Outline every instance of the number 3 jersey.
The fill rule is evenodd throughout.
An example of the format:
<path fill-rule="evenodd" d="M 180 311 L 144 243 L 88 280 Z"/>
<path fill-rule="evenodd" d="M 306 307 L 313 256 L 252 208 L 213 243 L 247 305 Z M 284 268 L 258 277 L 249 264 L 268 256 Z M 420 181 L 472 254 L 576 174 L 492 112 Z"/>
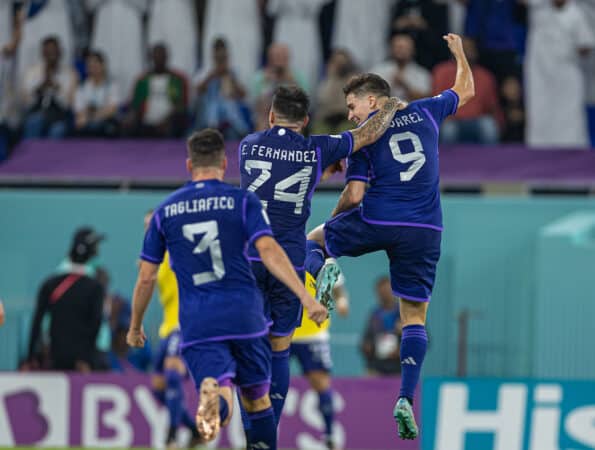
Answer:
<path fill-rule="evenodd" d="M 155 211 L 145 236 L 141 259 L 156 264 L 161 263 L 166 249 L 179 286 L 179 317 L 184 346 L 214 340 L 256 337 L 268 333 L 268 327 L 263 308 L 263 299 L 254 279 L 246 253 L 247 246 L 263 235 L 273 235 L 257 195 L 216 180 L 190 182 L 170 195 Z"/>
<path fill-rule="evenodd" d="M 324 170 L 329 166 L 351 154 L 353 147 L 353 139 L 350 132 L 345 132 L 340 135 L 325 135 L 305 137 L 286 128 L 275 126 L 268 130 L 249 135 L 240 143 L 239 154 L 242 187 L 257 194 L 268 214 L 275 237 L 287 253 L 294 267 L 303 267 L 305 258 L 306 242 L 305 229 L 310 213 L 311 198 Z M 256 250 L 251 246 L 249 253 L 251 260 L 259 260 Z"/>
<path fill-rule="evenodd" d="M 346 181 L 356 180 L 369 182 L 370 186 L 364 197 L 362 205 L 363 219 L 373 224 L 386 225 L 421 226 L 442 231 L 442 215 L 440 203 L 439 180 L 439 155 L 438 148 L 439 126 L 447 116 L 456 112 L 458 104 L 458 96 L 454 91 L 448 90 L 434 97 L 411 102 L 405 109 L 397 111 L 389 128 L 378 141 L 350 157 L 347 170 Z"/>

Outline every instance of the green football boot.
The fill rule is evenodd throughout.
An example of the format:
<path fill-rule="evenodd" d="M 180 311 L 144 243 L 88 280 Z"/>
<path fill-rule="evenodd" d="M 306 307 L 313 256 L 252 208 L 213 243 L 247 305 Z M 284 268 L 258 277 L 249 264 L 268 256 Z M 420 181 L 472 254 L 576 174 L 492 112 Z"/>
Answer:
<path fill-rule="evenodd" d="M 412 440 L 416 438 L 419 432 L 415 419 L 412 407 L 408 400 L 405 398 L 399 398 L 394 408 L 393 415 L 397 424 L 399 436 L 401 439 Z"/>
<path fill-rule="evenodd" d="M 328 258 L 320 270 L 316 279 L 316 300 L 326 307 L 329 312 L 333 310 L 335 306 L 333 297 L 332 296 L 333 289 L 341 273 L 339 266 L 333 258 Z"/>

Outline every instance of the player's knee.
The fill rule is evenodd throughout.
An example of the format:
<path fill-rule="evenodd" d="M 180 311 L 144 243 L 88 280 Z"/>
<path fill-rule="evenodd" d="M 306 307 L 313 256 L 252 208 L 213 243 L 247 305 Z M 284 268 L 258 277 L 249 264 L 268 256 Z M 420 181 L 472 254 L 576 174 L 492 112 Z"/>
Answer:
<path fill-rule="evenodd" d="M 400 315 L 401 321 L 403 326 L 412 325 L 425 325 L 427 312 L 428 302 L 411 301 L 400 297 Z"/>
<path fill-rule="evenodd" d="M 293 333 L 288 336 L 270 336 L 271 348 L 273 352 L 282 352 L 287 350 L 290 346 Z"/>
<path fill-rule="evenodd" d="M 161 391 L 165 390 L 166 386 L 166 381 L 164 376 L 162 375 L 153 375 L 151 378 L 151 385 L 153 390 L 156 391 Z"/>
<path fill-rule="evenodd" d="M 183 375 L 186 373 L 186 367 L 183 361 L 180 357 L 174 356 L 170 356 L 165 359 L 164 364 L 164 369 L 167 370 L 174 370 Z"/>
<path fill-rule="evenodd" d="M 308 233 L 307 238 L 308 240 L 312 240 L 317 242 L 318 243 L 322 246 L 324 246 L 324 225 L 319 225 Z"/>
<path fill-rule="evenodd" d="M 243 406 L 247 412 L 256 412 L 268 409 L 272 405 L 269 396 L 270 386 L 270 382 L 265 382 L 255 385 L 247 386 L 241 388 L 241 397 Z"/>
<path fill-rule="evenodd" d="M 308 378 L 310 382 L 312 388 L 317 392 L 323 392 L 329 389 L 331 384 L 330 374 L 328 372 L 317 370 L 318 371 L 313 371 L 308 374 Z"/>

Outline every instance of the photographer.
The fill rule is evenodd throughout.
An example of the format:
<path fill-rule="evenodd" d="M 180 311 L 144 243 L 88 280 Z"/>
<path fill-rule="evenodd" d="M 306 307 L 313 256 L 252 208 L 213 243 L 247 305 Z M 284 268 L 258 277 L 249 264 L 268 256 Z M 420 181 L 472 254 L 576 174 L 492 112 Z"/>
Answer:
<path fill-rule="evenodd" d="M 28 368 L 38 368 L 36 357 L 41 334 L 42 322 L 46 311 L 50 316 L 50 349 L 51 369 L 57 370 L 89 372 L 92 368 L 96 355 L 96 340 L 102 318 L 104 291 L 102 285 L 93 276 L 92 259 L 97 255 L 99 242 L 103 239 L 103 235 L 98 234 L 91 228 L 86 227 L 76 230 L 67 261 L 60 266 L 57 274 L 52 275 L 44 281 L 39 291 L 36 308 L 32 323 L 28 356 Z"/>

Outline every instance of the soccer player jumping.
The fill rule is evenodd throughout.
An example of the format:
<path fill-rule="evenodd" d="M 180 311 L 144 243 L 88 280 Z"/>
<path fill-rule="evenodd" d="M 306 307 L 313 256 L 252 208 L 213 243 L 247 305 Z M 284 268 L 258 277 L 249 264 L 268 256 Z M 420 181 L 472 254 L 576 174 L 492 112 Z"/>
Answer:
<path fill-rule="evenodd" d="M 289 288 L 309 311 L 310 318 L 320 325 L 327 317 L 329 312 L 308 294 L 285 253 L 272 236 L 267 216 L 255 194 L 222 182 L 227 163 L 222 136 L 217 130 L 206 129 L 191 136 L 188 141 L 187 167 L 193 179 L 169 196 L 155 211 L 145 236 L 138 278 L 134 290 L 131 322 L 127 340 L 130 346 L 143 346 L 146 339 L 142 326 L 142 320 L 152 294 L 159 266 L 167 249 L 179 288 L 179 319 L 182 338 L 182 355 L 199 391 L 200 398 L 196 418 L 197 429 L 206 441 L 216 439 L 221 427 L 229 422 L 232 409 L 232 381 L 240 387 L 242 402 L 251 422 L 251 448 L 276 450 L 276 432 L 275 419 L 269 396 L 271 373 L 271 347 L 267 337 L 269 325 L 264 313 L 262 295 L 257 286 L 244 250 L 253 243 L 263 263 L 272 274 Z"/>
<path fill-rule="evenodd" d="M 401 347 L 402 380 L 400 393 L 394 409 L 399 435 L 402 439 L 415 439 L 419 433 L 412 409 L 413 398 L 427 346 L 427 337 L 425 327 L 427 309 L 434 283 L 436 266 L 440 255 L 442 216 L 440 202 L 438 145 L 440 123 L 474 96 L 474 83 L 472 73 L 462 47 L 461 38 L 453 33 L 443 36 L 457 62 L 456 80 L 453 87 L 432 98 L 427 98 L 412 102 L 395 114 L 390 127 L 377 142 L 350 157 L 346 176 L 347 184 L 329 221 L 313 230 L 308 236 L 310 240 L 308 258 L 321 260 L 325 255 L 319 250 L 324 249 L 330 257 L 357 256 L 381 250 L 385 251 L 389 259 L 393 294 L 400 298 L 400 311 L 403 328 Z M 360 123 L 377 113 L 378 103 L 390 95 L 390 87 L 385 80 L 374 74 L 362 74 L 351 79 L 344 88 L 350 120 Z M 318 277 L 317 290 L 322 302 L 328 301 L 337 273 L 336 266 L 326 263 Z"/>
<path fill-rule="evenodd" d="M 334 136 L 323 135 L 306 138 L 302 133 L 308 122 L 309 99 L 305 92 L 296 86 L 281 86 L 275 91 L 269 116 L 270 129 L 247 136 L 240 144 L 239 152 L 242 187 L 257 194 L 267 211 L 275 237 L 288 255 L 292 263 L 302 278 L 306 252 L 306 222 L 310 215 L 310 204 L 313 193 L 325 170 L 359 149 L 376 141 L 388 128 L 392 116 L 403 104 L 396 99 L 387 97 L 378 101 L 379 112 L 359 128 Z M 267 317 L 271 320 L 270 337 L 273 352 L 271 394 L 277 422 L 279 422 L 289 385 L 289 361 L 291 337 L 302 317 L 302 306 L 297 298 L 280 283 L 261 262 L 253 246 L 248 252 L 256 279 L 264 294 Z M 249 422 L 244 419 L 244 425 L 249 436 Z"/>

